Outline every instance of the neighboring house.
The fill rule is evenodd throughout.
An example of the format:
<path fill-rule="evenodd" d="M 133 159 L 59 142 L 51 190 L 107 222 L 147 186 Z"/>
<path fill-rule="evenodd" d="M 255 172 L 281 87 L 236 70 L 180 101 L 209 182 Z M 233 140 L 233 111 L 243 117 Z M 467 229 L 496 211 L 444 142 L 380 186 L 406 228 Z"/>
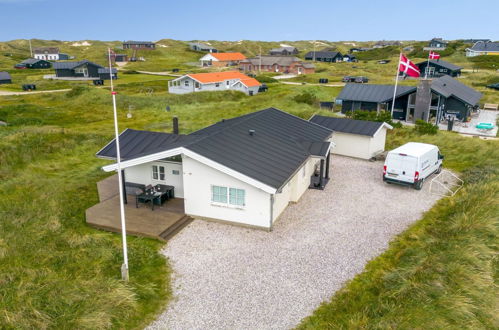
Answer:
<path fill-rule="evenodd" d="M 57 62 L 52 65 L 55 70 L 56 77 L 82 78 L 96 79 L 100 79 L 99 69 L 103 69 L 103 67 L 90 61 L 86 60 L 74 62 Z"/>
<path fill-rule="evenodd" d="M 428 75 L 428 77 L 438 77 L 444 75 L 448 75 L 452 77 L 459 77 L 461 74 L 461 69 L 463 68 L 453 64 L 440 59 L 435 60 L 427 60 L 416 64 L 419 68 L 422 76 Z"/>
<path fill-rule="evenodd" d="M 189 44 L 189 48 L 192 50 L 196 51 L 213 53 L 217 53 L 218 51 L 217 49 L 209 45 L 203 43 L 195 42 L 190 42 Z"/>
<path fill-rule="evenodd" d="M 332 130 L 323 127 L 274 108 L 270 108 L 231 119 L 224 120 L 188 135 L 133 130 L 127 129 L 120 134 L 121 162 L 125 182 L 147 185 L 161 184 L 174 186 L 175 197 L 184 199 L 184 213 L 194 218 L 219 221 L 270 230 L 289 203 L 297 202 L 308 188 L 323 189 L 329 178 L 329 167 Z M 112 141 L 97 153 L 97 157 L 116 160 L 116 143 Z M 117 163 L 102 167 L 105 172 L 117 171 Z"/>
<path fill-rule="evenodd" d="M 448 41 L 445 41 L 441 38 L 434 38 L 429 42 L 427 47 L 424 47 L 424 50 L 445 50 L 448 44 Z"/>
<path fill-rule="evenodd" d="M 482 94 L 447 75 L 431 80 L 430 88 L 431 90 L 431 98 L 427 109 L 424 114 L 426 118 L 431 118 L 436 116 L 438 111 L 440 117 L 451 114 L 456 116 L 459 120 L 466 120 L 470 115 L 472 111 L 478 108 Z M 341 103 L 343 113 L 359 110 L 376 111 L 384 110 L 391 111 L 391 106 L 393 98 L 394 86 L 390 85 L 360 84 L 347 84 L 342 90 L 336 99 L 338 103 Z M 416 102 L 416 95 L 417 87 L 413 86 L 402 86 L 398 85 L 395 100 L 393 118 L 413 122 L 417 119 L 422 119 L 415 114 Z"/>
<path fill-rule="evenodd" d="M 155 44 L 154 42 L 146 41 L 126 41 L 124 42 L 123 43 L 123 49 L 143 50 L 154 50 L 155 48 Z"/>
<path fill-rule="evenodd" d="M 363 47 L 359 47 L 361 48 L 351 48 L 349 49 L 349 53 L 361 52 L 368 51 L 372 50 L 374 48 Z"/>
<path fill-rule="evenodd" d="M 202 67 L 210 67 L 208 66 L 219 67 L 234 66 L 239 64 L 239 62 L 247 58 L 241 53 L 237 52 L 230 52 L 228 53 L 213 53 L 207 54 L 200 58 L 200 63 Z"/>
<path fill-rule="evenodd" d="M 114 62 L 128 62 L 128 55 L 124 54 L 120 54 L 112 53 L 111 56 L 111 60 Z M 107 53 L 106 55 L 106 59 L 107 59 L 109 55 Z"/>
<path fill-rule="evenodd" d="M 483 42 L 479 41 L 481 42 L 476 42 L 471 48 L 467 48 L 466 51 L 466 56 L 469 57 L 487 55 L 499 55 L 499 42 Z"/>
<path fill-rule="evenodd" d="M 355 55 L 350 54 L 347 54 L 343 55 L 342 61 L 345 62 L 357 62 L 357 59 Z"/>
<path fill-rule="evenodd" d="M 188 74 L 170 81 L 168 83 L 168 89 L 169 93 L 178 94 L 184 94 L 193 92 L 208 91 L 214 91 L 235 90 L 243 92 L 246 94 L 251 95 L 257 94 L 261 85 L 257 80 L 237 71 L 227 71 L 225 72 Z"/>
<path fill-rule="evenodd" d="M 34 58 L 29 58 L 15 65 L 14 67 L 20 69 L 25 69 L 23 68 L 32 69 L 43 69 L 50 68 L 52 64 L 48 61 Z"/>
<path fill-rule="evenodd" d="M 283 46 L 285 47 L 274 48 L 269 51 L 269 54 L 275 56 L 279 56 L 296 55 L 300 52 L 299 51 L 296 47 L 287 46 Z"/>
<path fill-rule="evenodd" d="M 343 58 L 343 56 L 340 52 L 332 51 L 309 51 L 305 56 L 305 60 L 317 61 L 322 62 L 341 62 Z"/>
<path fill-rule="evenodd" d="M 106 80 L 111 79 L 110 75 L 110 71 L 108 67 L 104 67 L 102 68 L 98 68 L 98 71 L 99 79 Z M 117 74 L 117 70 L 116 68 L 112 68 L 112 79 L 116 79 L 118 78 Z"/>
<path fill-rule="evenodd" d="M 315 72 L 315 66 L 311 63 L 304 62 L 300 59 L 296 57 L 292 56 L 260 56 L 253 58 L 248 58 L 240 62 L 239 65 L 240 70 L 247 71 L 259 71 L 276 72 L 296 74 L 307 74 Z"/>
<path fill-rule="evenodd" d="M 10 84 L 12 83 L 12 79 L 10 74 L 8 72 L 4 71 L 0 71 L 0 84 Z"/>
<path fill-rule="evenodd" d="M 309 120 L 312 122 L 332 130 L 334 133 L 331 141 L 336 146 L 330 150 L 334 154 L 365 159 L 370 159 L 382 153 L 385 149 L 386 133 L 388 129 L 393 129 L 392 125 L 382 122 L 376 122 L 361 120 L 356 120 L 345 118 L 339 118 L 315 115 Z"/>
<path fill-rule="evenodd" d="M 472 44 L 472 45 L 476 43 L 477 42 L 489 42 L 492 40 L 488 39 L 465 39 L 461 41 L 466 44 Z"/>
<path fill-rule="evenodd" d="M 60 53 L 58 47 L 38 47 L 33 50 L 34 55 L 33 55 L 35 59 L 47 60 L 48 61 L 66 60 L 70 59 L 68 55 L 63 53 Z"/>
<path fill-rule="evenodd" d="M 384 40 L 376 42 L 373 46 L 374 49 L 378 48 L 382 48 L 390 46 L 400 46 L 401 44 L 401 42 L 399 41 L 389 41 Z"/>

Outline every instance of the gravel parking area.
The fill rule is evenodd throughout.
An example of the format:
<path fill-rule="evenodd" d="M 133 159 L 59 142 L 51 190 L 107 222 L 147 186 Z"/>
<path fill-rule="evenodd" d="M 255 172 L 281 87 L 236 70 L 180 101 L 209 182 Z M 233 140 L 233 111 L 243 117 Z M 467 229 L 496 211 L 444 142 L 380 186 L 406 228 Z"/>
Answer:
<path fill-rule="evenodd" d="M 438 198 L 428 193 L 429 181 L 420 192 L 407 187 L 382 183 L 382 163 L 334 156 L 331 162 L 331 180 L 324 191 L 308 190 L 299 202 L 288 207 L 275 225 L 273 232 L 268 232 L 196 220 L 183 230 L 168 243 L 163 252 L 172 264 L 174 275 L 172 283 L 174 298 L 166 310 L 149 328 L 156 329 L 286 329 L 296 326 L 301 319 L 311 314 L 323 300 L 327 300 L 347 281 L 363 270 L 368 261 L 386 249 L 391 239 L 421 217 L 422 213 L 430 208 Z"/>

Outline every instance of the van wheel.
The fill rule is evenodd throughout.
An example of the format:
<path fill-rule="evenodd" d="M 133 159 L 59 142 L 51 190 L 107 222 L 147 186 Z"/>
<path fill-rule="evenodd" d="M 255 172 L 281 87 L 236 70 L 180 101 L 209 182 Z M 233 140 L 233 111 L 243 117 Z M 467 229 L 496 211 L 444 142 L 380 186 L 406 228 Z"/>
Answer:
<path fill-rule="evenodd" d="M 435 173 L 437 174 L 440 174 L 442 170 L 442 166 L 441 164 Z"/>
<path fill-rule="evenodd" d="M 421 190 L 423 186 L 424 180 L 425 179 L 422 179 L 418 181 L 417 182 L 414 186 L 415 189 L 417 190 Z"/>

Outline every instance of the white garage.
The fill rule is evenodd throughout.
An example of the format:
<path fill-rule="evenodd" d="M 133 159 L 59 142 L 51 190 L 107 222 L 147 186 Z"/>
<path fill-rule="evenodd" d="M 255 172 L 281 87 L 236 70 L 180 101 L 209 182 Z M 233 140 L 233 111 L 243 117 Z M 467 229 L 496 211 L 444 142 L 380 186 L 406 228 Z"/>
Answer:
<path fill-rule="evenodd" d="M 331 151 L 332 153 L 347 156 L 365 159 L 369 159 L 383 152 L 385 148 L 386 130 L 394 128 L 388 124 L 383 122 L 376 122 L 343 118 L 338 118 L 315 115 L 309 121 L 330 129 L 334 131 L 331 142 L 335 143 L 335 147 Z"/>

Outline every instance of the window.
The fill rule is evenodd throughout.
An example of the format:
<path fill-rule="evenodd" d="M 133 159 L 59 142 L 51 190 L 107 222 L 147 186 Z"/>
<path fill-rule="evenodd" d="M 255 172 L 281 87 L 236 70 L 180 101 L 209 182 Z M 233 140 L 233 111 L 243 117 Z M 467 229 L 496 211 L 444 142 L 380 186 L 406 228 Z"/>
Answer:
<path fill-rule="evenodd" d="M 220 87 L 220 83 L 215 83 L 215 87 Z"/>
<path fill-rule="evenodd" d="M 195 82 L 195 88 L 198 88 L 199 90 L 200 86 L 199 82 Z"/>
<path fill-rule="evenodd" d="M 165 181 L 165 167 L 163 166 L 153 165 L 152 168 L 152 178 L 155 180 Z"/>
<path fill-rule="evenodd" d="M 189 86 L 189 82 L 187 79 L 184 83 L 184 85 L 188 87 Z"/>
<path fill-rule="evenodd" d="M 180 173 L 180 171 L 178 170 L 172 170 L 172 174 L 175 175 L 179 175 Z"/>
<path fill-rule="evenodd" d="M 245 204 L 245 191 L 242 189 L 230 188 L 229 191 L 229 203 L 233 205 L 240 206 L 244 206 Z"/>
<path fill-rule="evenodd" d="M 227 203 L 227 188 L 225 187 L 216 186 L 212 186 L 212 202 L 221 203 Z"/>
<path fill-rule="evenodd" d="M 230 82 L 228 79 L 226 82 L 227 87 L 228 85 L 229 87 Z"/>

